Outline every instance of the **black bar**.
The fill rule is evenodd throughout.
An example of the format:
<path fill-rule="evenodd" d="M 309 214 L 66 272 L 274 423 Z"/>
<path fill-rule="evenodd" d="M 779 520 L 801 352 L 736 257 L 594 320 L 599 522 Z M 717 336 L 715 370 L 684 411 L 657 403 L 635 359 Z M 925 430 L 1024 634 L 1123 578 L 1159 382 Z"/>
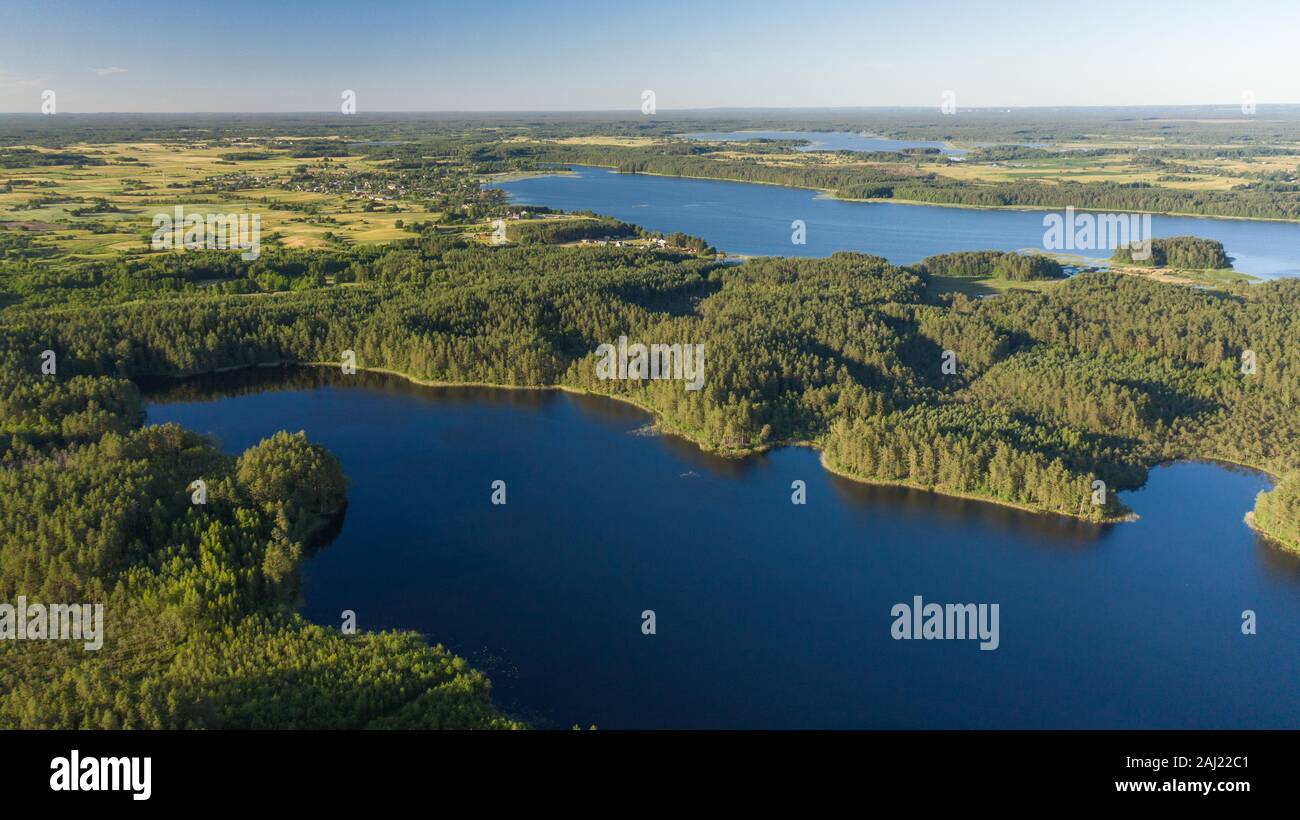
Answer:
<path fill-rule="evenodd" d="M 72 732 L 7 732 L 6 786 L 40 805 L 55 807 L 109 806 L 129 812 L 157 808 L 252 808 L 289 802 L 298 807 L 336 808 L 342 804 L 458 797 L 490 801 L 565 792 L 581 803 L 610 788 L 626 791 L 619 802 L 688 797 L 699 786 L 745 799 L 841 794 L 864 806 L 882 798 L 919 798 L 927 804 L 976 798 L 986 805 L 1071 807 L 1083 803 L 1180 805 L 1193 800 L 1217 808 L 1237 806 L 1255 796 L 1283 800 L 1293 780 L 1295 732 L 1020 732 L 881 731 L 877 732 L 676 732 L 573 731 L 539 732 Z M 75 748 L 83 767 L 88 757 L 150 757 L 150 794 L 147 800 L 135 800 L 130 791 L 53 791 L 51 760 L 68 757 Z M 1192 791 L 1192 783 L 1212 783 L 1211 792 Z"/>

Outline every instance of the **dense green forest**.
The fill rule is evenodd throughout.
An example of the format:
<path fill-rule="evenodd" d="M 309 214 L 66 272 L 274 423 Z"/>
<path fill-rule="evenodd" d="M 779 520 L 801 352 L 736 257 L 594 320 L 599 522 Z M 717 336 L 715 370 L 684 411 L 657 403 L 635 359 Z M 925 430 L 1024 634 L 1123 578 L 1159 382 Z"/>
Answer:
<path fill-rule="evenodd" d="M 1135 487 L 1155 460 L 1182 455 L 1214 456 L 1276 470 L 1292 466 L 1296 427 L 1295 363 L 1284 342 L 1294 331 L 1297 285 L 1283 281 L 1227 293 L 1204 293 L 1105 274 L 1087 274 L 1044 293 L 1015 292 L 992 300 L 932 299 L 925 274 L 856 253 L 809 260 L 758 259 L 732 266 L 668 251 L 645 249 L 483 246 L 443 241 L 430 232 L 429 237 L 351 253 L 355 283 L 318 286 L 308 268 L 277 293 L 243 295 L 237 266 L 225 288 L 197 288 L 171 297 L 65 309 L 52 306 L 48 289 L 35 295 L 44 310 L 7 309 L 3 323 L 16 372 L 32 372 L 42 348 L 57 351 L 61 374 L 93 376 L 196 373 L 269 362 L 337 362 L 343 350 L 355 350 L 361 367 L 390 369 L 432 381 L 571 386 L 629 398 L 658 412 L 666 425 L 722 452 L 739 452 L 789 441 L 814 441 L 832 464 L 857 475 L 961 492 L 1094 519 L 1123 514 L 1114 501 L 1093 508 L 1084 489 L 1099 478 L 1112 488 Z M 691 393 L 672 381 L 632 383 L 596 379 L 593 351 L 619 335 L 667 343 L 703 343 L 709 352 L 705 389 Z M 1006 484 L 1006 472 L 1043 474 L 1038 487 Z M 1241 355 L 1250 350 L 1259 366 L 1252 374 L 1241 373 Z M 945 350 L 955 356 L 955 372 L 944 372 Z M 61 292 L 79 301 L 85 293 L 73 287 Z"/>
<path fill-rule="evenodd" d="M 67 165 L 73 166 L 94 165 L 104 165 L 104 159 L 75 152 L 42 152 L 27 148 L 12 148 L 8 149 L 0 149 L 0 168 L 22 168 Z"/>
<path fill-rule="evenodd" d="M 942 292 L 932 277 L 1060 279 L 1062 267 L 1048 257 L 990 251 L 937 255 L 908 268 L 855 252 L 818 259 L 759 258 L 725 265 L 703 239 L 677 234 L 635 247 L 562 245 L 607 236 L 657 238 L 639 227 L 596 216 L 511 220 L 503 246 L 481 245 L 460 227 L 505 213 L 504 202 L 471 198 L 480 174 L 567 162 L 825 188 L 843 195 L 972 204 L 1065 206 L 1299 217 L 1293 182 L 1271 177 L 1239 190 L 1195 191 L 1103 183 L 970 184 L 928 174 L 929 155 L 909 157 L 913 170 L 767 164 L 680 140 L 647 147 L 507 141 L 507 137 L 621 133 L 662 136 L 710 125 L 710 118 L 651 122 L 502 117 L 470 129 L 456 119 L 360 118 L 345 125 L 305 115 L 291 130 L 280 120 L 197 121 L 206 138 L 250 162 L 268 151 L 307 157 L 368 155 L 457 183 L 440 224 L 401 225 L 411 237 L 378 245 L 333 241 L 309 251 L 266 236 L 258 260 L 218 251 L 56 257 L 24 232 L 0 232 L 0 597 L 105 603 L 108 637 L 99 653 L 61 641 L 0 642 L 0 727 L 514 727 L 492 704 L 489 682 L 459 658 L 411 633 L 350 633 L 307 623 L 298 613 L 300 563 L 326 543 L 345 512 L 346 483 L 336 459 L 298 433 L 280 433 L 235 457 L 178 427 L 144 427 L 139 380 L 280 363 L 336 367 L 344 351 L 355 351 L 357 364 L 435 382 L 567 387 L 625 398 L 655 412 L 661 425 L 725 455 L 799 442 L 814 445 L 832 470 L 866 481 L 898 483 L 1100 522 L 1127 515 L 1115 492 L 1141 486 L 1151 465 L 1173 458 L 1220 458 L 1288 477 L 1258 500 L 1253 524 L 1286 544 L 1300 548 L 1300 366 L 1293 343 L 1300 329 L 1300 280 L 1204 291 L 1103 272 L 980 300 Z M 72 116 L 56 127 L 26 119 L 0 133 L 0 144 L 58 147 L 55 155 L 7 149 L 4 163 L 90 165 L 103 161 L 76 139 L 94 133 L 137 139 L 194 139 L 195 120 L 85 120 Z M 680 381 L 601 380 L 595 350 L 621 336 L 645 343 L 704 345 L 703 389 L 688 392 Z M 1193 268 L 1227 267 L 1222 245 L 1188 237 L 1156 241 L 1156 264 Z M 975 118 L 952 128 L 971 139 L 985 128 L 1019 140 L 1039 136 Z M 886 120 L 898 136 L 935 137 L 926 124 Z M 988 148 L 990 161 L 1036 156 L 1038 149 Z M 1152 162 L 1175 163 L 1205 149 L 1151 151 Z M 1065 118 L 1054 126 L 1063 134 L 1096 127 L 1094 120 Z M 1175 137 L 1190 142 L 1205 132 L 1188 124 Z M 255 151 L 238 142 L 252 132 L 266 137 Z M 193 503 L 194 480 L 206 482 L 205 504 Z M 795 146 L 774 141 L 760 151 L 777 155 Z M 286 129 L 315 139 L 282 141 Z"/>
<path fill-rule="evenodd" d="M 1039 254 L 1025 254 L 1010 252 L 986 251 L 948 253 L 930 256 L 918 263 L 917 267 L 932 276 L 981 278 L 988 277 L 1018 281 L 1057 279 L 1065 275 L 1061 264 L 1052 258 Z"/>
<path fill-rule="evenodd" d="M 0 726 L 15 728 L 505 727 L 514 725 L 494 712 L 486 679 L 446 651 L 407 633 L 345 633 L 306 623 L 297 613 L 299 564 L 337 522 L 344 503 L 344 479 L 336 459 L 300 434 L 278 433 L 236 458 L 220 453 L 210 441 L 172 425 L 141 428 L 141 396 L 133 383 L 113 376 L 33 377 L 27 374 L 5 377 L 0 421 L 0 599 L 46 602 L 97 602 L 104 605 L 104 647 L 92 652 L 70 641 L 5 641 L 0 644 Z M 205 504 L 194 504 L 194 480 L 206 482 Z"/>
<path fill-rule="evenodd" d="M 1282 479 L 1275 488 L 1259 495 L 1251 518 L 1252 525 L 1293 549 L 1300 550 L 1300 472 L 1293 472 Z"/>
<path fill-rule="evenodd" d="M 510 241 L 525 245 L 542 244 L 561 244 L 585 239 L 614 238 L 624 238 L 638 235 L 637 227 L 609 218 L 596 218 L 594 219 L 553 220 L 522 222 L 511 222 L 506 225 L 506 238 Z"/>
<path fill-rule="evenodd" d="M 1221 242 L 1190 236 L 1151 239 L 1150 259 L 1134 261 L 1132 248 L 1118 248 L 1111 257 L 1114 261 L 1126 264 L 1137 264 L 1158 267 L 1169 267 L 1183 269 L 1227 269 L 1232 267 L 1231 259 L 1227 255 Z"/>
<path fill-rule="evenodd" d="M 431 381 L 568 386 L 630 399 L 657 412 L 663 425 L 724 453 L 810 440 L 833 469 L 867 480 L 898 482 L 1096 520 L 1124 515 L 1113 491 L 1140 486 L 1150 465 L 1175 457 L 1219 457 L 1283 473 L 1300 468 L 1300 383 L 1292 341 L 1300 327 L 1300 282 L 1280 281 L 1224 293 L 1201 292 L 1105 273 L 1085 274 L 1043 293 L 1023 291 L 981 301 L 929 294 L 927 275 L 866 255 L 842 253 L 823 259 L 756 259 L 732 266 L 668 250 L 602 247 L 472 246 L 427 232 L 424 237 L 377 249 L 345 251 L 329 264 L 359 271 L 356 282 L 318 286 L 310 266 L 282 272 L 290 288 L 276 293 L 239 293 L 253 266 L 230 265 L 228 287 L 154 291 L 149 298 L 86 303 L 81 283 L 35 291 L 31 308 L 22 295 L 0 314 L 0 517 L 0 579 L 7 595 L 107 601 L 110 643 L 97 655 L 54 641 L 0 647 L 0 723 L 12 726 L 507 726 L 491 705 L 487 682 L 457 659 L 409 634 L 349 635 L 307 624 L 294 612 L 297 568 L 323 518 L 342 503 L 342 480 L 333 459 L 299 435 L 280 435 L 233 459 L 202 438 L 173 427 L 140 429 L 140 395 L 128 376 L 190 374 L 274 362 L 338 362 L 343 350 L 355 350 L 360 367 L 389 369 Z M 706 345 L 705 388 L 691 393 L 678 381 L 602 381 L 595 377 L 594 349 L 620 335 L 652 342 Z M 1296 520 L 1289 483 L 1262 501 L 1257 524 L 1287 540 Z M 195 260 L 181 254 L 153 258 L 138 281 L 187 272 Z M 207 505 L 191 504 L 189 483 L 201 475 L 208 483 Z M 56 352 L 57 374 L 41 375 L 44 350 Z M 1257 368 L 1242 373 L 1242 352 L 1253 351 Z M 1107 484 L 1104 504 L 1093 503 L 1097 480 Z M 955 372 L 944 371 L 945 350 L 954 354 Z"/>

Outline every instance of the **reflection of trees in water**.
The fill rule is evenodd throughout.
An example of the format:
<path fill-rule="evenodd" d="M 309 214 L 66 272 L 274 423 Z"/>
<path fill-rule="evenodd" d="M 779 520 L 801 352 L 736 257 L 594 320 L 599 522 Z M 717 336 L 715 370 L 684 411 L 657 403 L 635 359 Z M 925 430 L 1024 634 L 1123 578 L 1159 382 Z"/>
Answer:
<path fill-rule="evenodd" d="M 572 406 L 584 420 L 589 420 L 620 427 L 646 426 L 654 422 L 651 414 L 627 402 L 618 400 L 605 396 L 577 393 L 568 393 L 568 397 Z"/>
<path fill-rule="evenodd" d="M 557 401 L 556 391 L 459 386 L 439 387 L 420 385 L 400 376 L 364 371 L 345 375 L 337 366 L 292 366 L 258 367 L 181 378 L 141 377 L 135 380 L 150 403 L 207 402 L 266 392 L 291 391 L 305 392 L 322 388 L 359 389 L 409 397 L 446 406 L 485 405 L 499 407 L 541 408 Z"/>
<path fill-rule="evenodd" d="M 136 379 L 149 403 L 209 402 L 258 393 L 284 391 L 306 392 L 323 388 L 369 390 L 446 407 L 483 407 L 541 409 L 564 399 L 584 420 L 632 430 L 651 421 L 651 415 L 638 407 L 605 396 L 561 393 L 557 390 L 424 386 L 395 375 L 362 371 L 349 375 L 335 367 L 313 366 L 258 367 L 182 378 L 153 377 Z M 1068 517 L 1026 511 L 995 504 L 903 487 L 866 484 L 830 473 L 828 482 L 842 503 L 858 509 L 883 508 L 946 521 L 1029 535 L 1045 546 L 1073 548 L 1094 546 L 1114 525 L 1099 525 Z M 681 473 L 683 478 L 698 478 L 702 474 L 732 480 L 748 479 L 769 464 L 765 454 L 728 458 L 701 450 L 695 443 L 670 433 L 656 436 L 656 443 L 691 469 Z M 1255 542 L 1258 559 L 1270 573 L 1300 582 L 1300 554 L 1281 548 L 1269 539 L 1258 538 Z M 1233 474 L 1267 476 L 1254 469 L 1227 462 L 1201 461 Z M 317 542 L 328 544 L 342 523 L 342 515 Z"/>
<path fill-rule="evenodd" d="M 324 368 L 300 367 L 253 367 L 233 371 L 176 378 L 168 377 L 140 377 L 135 380 L 147 400 L 155 404 L 214 401 L 244 395 L 280 390 L 311 390 L 331 383 Z"/>
<path fill-rule="evenodd" d="M 747 455 L 742 457 L 726 457 L 705 451 L 692 441 L 672 434 L 664 434 L 658 438 L 659 443 L 675 458 L 712 475 L 732 479 L 739 479 L 750 475 L 767 463 L 767 457 L 762 454 Z"/>
<path fill-rule="evenodd" d="M 561 399 L 560 391 L 479 387 L 436 387 L 417 384 L 396 375 L 363 371 L 345 375 L 340 368 L 317 366 L 252 367 L 251 368 L 182 378 L 142 378 L 137 380 L 149 402 L 159 404 L 182 402 L 209 402 L 264 392 L 289 391 L 306 392 L 323 388 L 368 390 L 448 407 L 465 406 L 534 409 L 546 407 Z M 998 505 L 906 488 L 865 484 L 831 474 L 831 485 L 843 501 L 854 506 L 886 506 L 944 519 L 1032 533 L 1055 545 L 1093 543 L 1107 528 L 1067 517 L 1032 513 Z M 675 458 L 701 473 L 731 480 L 748 478 L 767 464 L 766 454 L 726 457 L 707 452 L 690 440 L 668 433 L 657 436 L 657 442 Z M 650 421 L 651 415 L 636 406 L 600 395 L 566 394 L 570 404 L 585 420 L 630 429 Z"/>
<path fill-rule="evenodd" d="M 309 556 L 332 543 L 342 530 L 346 518 L 347 504 L 345 499 L 343 506 L 335 513 L 329 516 L 320 527 L 311 533 L 305 545 L 306 551 Z"/>
<path fill-rule="evenodd" d="M 1256 556 L 1270 575 L 1289 579 L 1290 581 L 1300 583 L 1300 552 L 1296 552 L 1269 538 L 1256 534 L 1254 542 Z"/>
<path fill-rule="evenodd" d="M 1101 525 L 1065 516 L 1027 511 L 993 503 L 956 497 L 907 487 L 865 484 L 831 473 L 830 482 L 838 497 L 848 505 L 856 507 L 884 507 L 891 511 L 902 510 L 915 515 L 987 528 L 991 530 L 1006 530 L 1040 539 L 1044 547 L 1082 547 L 1094 545 L 1114 524 Z"/>

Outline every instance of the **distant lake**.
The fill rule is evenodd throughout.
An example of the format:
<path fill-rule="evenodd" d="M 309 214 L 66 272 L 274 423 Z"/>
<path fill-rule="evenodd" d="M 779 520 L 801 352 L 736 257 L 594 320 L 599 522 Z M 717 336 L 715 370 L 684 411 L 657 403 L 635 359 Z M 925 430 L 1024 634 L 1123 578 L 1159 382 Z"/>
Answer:
<path fill-rule="evenodd" d="M 807 140 L 812 144 L 798 149 L 804 151 L 898 152 L 910 148 L 935 148 L 948 155 L 957 156 L 966 154 L 966 150 L 952 147 L 941 141 L 898 140 L 851 132 L 776 131 L 747 131 L 687 133 L 680 136 L 706 141 L 744 141 L 758 139 L 781 140 Z"/>
<path fill-rule="evenodd" d="M 810 190 L 748 183 L 620 173 L 608 169 L 577 166 L 573 173 L 529 177 L 498 183 L 514 203 L 572 210 L 590 210 L 666 233 L 679 231 L 702 237 L 723 251 L 745 255 L 826 256 L 837 251 L 858 251 L 882 256 L 897 264 L 910 264 L 932 254 L 966 250 L 1017 250 L 1042 247 L 1046 211 L 996 210 L 835 200 Z M 1222 241 L 1237 270 L 1266 278 L 1300 275 L 1300 223 L 1291 223 L 1188 217 L 1152 216 L 1152 230 L 1155 237 L 1190 235 Z M 806 223 L 806 245 L 791 244 L 791 223 L 798 218 Z M 1090 252 L 1091 258 L 1101 263 L 1109 252 Z"/>
<path fill-rule="evenodd" d="M 336 628 L 342 609 L 354 609 L 361 629 L 414 629 L 463 656 L 491 677 L 498 704 L 537 726 L 630 727 L 1300 727 L 1300 558 L 1259 540 L 1240 520 L 1268 481 L 1257 473 L 1192 462 L 1155 469 L 1144 489 L 1121 496 L 1141 520 L 1105 527 L 904 489 L 871 487 L 826 474 L 811 450 L 791 448 L 741 460 L 715 458 L 674 437 L 644 435 L 647 414 L 612 400 L 544 391 L 422 388 L 393 377 L 322 370 L 237 372 L 185 382 L 150 399 L 149 423 L 175 422 L 214 436 L 233 454 L 280 429 L 302 430 L 338 456 L 352 484 L 340 536 L 309 559 L 304 572 L 306 617 Z M 918 595 L 933 603 L 999 603 L 1000 647 L 982 652 L 975 641 L 893 640 L 891 608 Z M 491 482 L 507 481 L 507 505 L 489 504 Z M 791 481 L 807 482 L 807 505 L 790 504 Z M 1258 635 L 1240 633 L 1245 608 L 1257 613 Z M 641 612 L 656 612 L 657 635 L 641 634 Z"/>

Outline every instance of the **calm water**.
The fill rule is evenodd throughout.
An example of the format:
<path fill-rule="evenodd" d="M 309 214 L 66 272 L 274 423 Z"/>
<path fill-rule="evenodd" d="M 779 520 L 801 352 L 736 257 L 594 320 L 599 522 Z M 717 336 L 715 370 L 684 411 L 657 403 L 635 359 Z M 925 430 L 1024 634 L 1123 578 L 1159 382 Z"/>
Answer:
<path fill-rule="evenodd" d="M 350 479 L 350 504 L 339 538 L 310 559 L 305 570 L 305 616 L 335 626 L 343 609 L 356 610 L 361 628 L 414 628 L 463 655 L 491 675 L 499 704 L 537 725 L 631 727 L 1300 727 L 1300 560 L 1258 540 L 1240 521 L 1267 480 L 1256 474 L 1189 462 L 1154 470 L 1145 489 L 1122 496 L 1142 519 L 1106 528 L 918 492 L 866 486 L 830 476 L 807 449 L 787 449 L 741 461 L 712 458 L 679 439 L 638 434 L 648 416 L 614 401 L 550 392 L 420 388 L 392 378 L 318 371 L 271 371 L 210 377 L 153 399 L 149 422 L 176 422 L 217 436 L 226 450 L 236 453 L 279 429 L 303 430 L 339 456 Z M 1001 648 L 982 652 L 972 641 L 894 641 L 890 608 L 916 595 L 931 603 L 999 603 Z M 507 480 L 508 505 L 490 505 L 490 484 Z M 807 481 L 807 506 L 790 504 L 790 483 Z M 1241 612 L 1257 611 L 1258 635 L 1241 635 Z M 656 611 L 658 635 L 641 635 L 640 614 Z"/>
<path fill-rule="evenodd" d="M 540 176 L 499 183 L 514 202 L 572 210 L 591 210 L 662 232 L 681 231 L 702 237 L 723 251 L 747 255 L 825 256 L 842 249 L 881 255 L 896 264 L 910 264 L 932 254 L 965 250 L 1016 250 L 1043 247 L 1043 211 L 1007 211 L 839 201 L 811 191 L 769 185 L 617 173 L 606 169 L 578 167 L 573 174 Z M 1190 235 L 1222 241 L 1237 270 L 1263 277 L 1300 276 L 1300 223 L 1152 216 L 1152 232 L 1157 237 Z M 791 244 L 791 223 L 798 218 L 806 223 L 806 245 Z M 1095 252 L 1097 258 L 1107 257 L 1109 252 Z"/>
<path fill-rule="evenodd" d="M 911 148 L 935 148 L 948 155 L 959 156 L 967 153 L 964 149 L 954 148 L 940 141 L 897 140 L 850 132 L 774 131 L 699 132 L 681 135 L 694 139 L 709 141 L 743 141 L 759 139 L 782 140 L 808 140 L 811 144 L 799 149 L 803 151 L 841 151 L 870 152 L 889 151 L 896 152 Z"/>

